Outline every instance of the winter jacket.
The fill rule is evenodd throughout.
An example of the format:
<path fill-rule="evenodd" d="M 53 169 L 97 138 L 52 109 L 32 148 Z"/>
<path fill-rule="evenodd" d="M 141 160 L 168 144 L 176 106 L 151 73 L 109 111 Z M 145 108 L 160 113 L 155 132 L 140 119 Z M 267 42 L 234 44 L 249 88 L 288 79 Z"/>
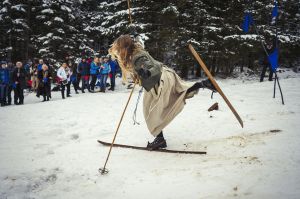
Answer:
<path fill-rule="evenodd" d="M 146 89 L 145 90 L 149 92 L 160 80 L 161 77 L 163 64 L 159 62 L 154 59 L 145 51 L 141 51 L 139 52 L 133 56 L 132 60 L 132 64 L 136 73 L 141 81 L 142 86 Z"/>
<path fill-rule="evenodd" d="M 67 66 L 66 70 L 65 68 L 61 66 L 57 71 L 57 77 L 61 80 L 63 81 L 66 80 L 70 81 L 70 77 L 71 73 L 69 68 Z"/>
<path fill-rule="evenodd" d="M 0 84 L 4 84 L 8 85 L 9 83 L 9 70 L 6 68 L 0 68 Z"/>
<path fill-rule="evenodd" d="M 50 75 L 51 75 L 49 71 L 49 70 L 44 71 L 43 69 L 42 71 L 43 77 L 42 82 L 44 86 L 47 85 L 51 84 L 50 83 Z"/>
<path fill-rule="evenodd" d="M 42 70 L 42 65 L 44 64 L 38 64 L 37 68 L 39 72 L 40 71 Z"/>
<path fill-rule="evenodd" d="M 99 74 L 99 71 L 100 67 L 94 62 L 92 62 L 90 66 L 90 73 L 91 75 L 95 75 Z"/>
<path fill-rule="evenodd" d="M 11 67 L 7 67 L 7 68 L 9 75 L 9 83 L 11 87 L 14 83 L 13 78 L 13 73 L 15 68 L 12 66 Z"/>
<path fill-rule="evenodd" d="M 82 76 L 85 76 L 90 74 L 90 67 L 88 63 L 86 62 L 81 62 L 80 64 L 79 62 L 78 69 L 78 70 Z"/>
<path fill-rule="evenodd" d="M 109 63 L 107 62 L 106 62 L 102 64 L 101 70 L 101 74 L 106 74 L 110 73 L 111 69 L 111 67 Z"/>
<path fill-rule="evenodd" d="M 26 76 L 26 72 L 24 68 L 15 68 L 13 72 L 13 77 L 12 75 L 13 81 L 15 84 L 19 84 L 22 89 L 26 89 L 26 82 L 25 78 Z"/>
<path fill-rule="evenodd" d="M 111 72 L 114 73 L 116 72 L 119 66 L 118 65 L 117 61 L 110 60 L 109 62 L 108 62 L 111 68 Z"/>

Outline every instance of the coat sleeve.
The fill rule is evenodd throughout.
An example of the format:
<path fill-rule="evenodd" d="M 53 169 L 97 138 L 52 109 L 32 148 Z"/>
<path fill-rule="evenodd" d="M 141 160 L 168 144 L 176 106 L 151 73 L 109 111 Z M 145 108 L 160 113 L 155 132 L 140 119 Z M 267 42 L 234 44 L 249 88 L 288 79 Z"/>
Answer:
<path fill-rule="evenodd" d="M 134 64 L 134 68 L 137 73 L 141 68 L 142 68 L 149 71 L 151 75 L 149 76 L 155 76 L 160 74 L 160 66 L 158 66 L 156 65 L 145 56 L 144 56 L 137 58 Z"/>

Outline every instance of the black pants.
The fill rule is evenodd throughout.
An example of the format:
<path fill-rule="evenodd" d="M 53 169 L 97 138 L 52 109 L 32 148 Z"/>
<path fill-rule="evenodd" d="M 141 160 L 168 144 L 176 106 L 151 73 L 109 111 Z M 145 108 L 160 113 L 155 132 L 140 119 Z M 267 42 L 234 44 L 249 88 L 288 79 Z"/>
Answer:
<path fill-rule="evenodd" d="M 270 64 L 264 64 L 263 67 L 262 74 L 261 72 L 260 82 L 263 82 L 263 80 L 265 76 L 267 68 L 269 68 L 270 72 L 269 73 L 269 79 L 267 80 L 272 81 L 273 76 L 273 72 L 271 68 Z"/>
<path fill-rule="evenodd" d="M 49 83 L 45 84 L 44 83 L 43 90 L 43 96 L 44 100 L 49 100 L 49 99 L 51 96 L 51 88 Z"/>
<path fill-rule="evenodd" d="M 8 85 L 2 84 L 0 84 L 0 101 L 1 105 L 5 105 L 6 104 L 6 100 L 7 90 Z"/>
<path fill-rule="evenodd" d="M 80 86 L 81 74 L 79 73 L 77 74 L 77 78 L 76 85 L 77 83 L 77 88 L 80 89 L 79 84 Z"/>
<path fill-rule="evenodd" d="M 73 81 L 75 82 L 72 82 L 72 84 L 76 93 L 78 92 L 78 90 L 79 84 L 78 86 L 77 81 Z"/>
<path fill-rule="evenodd" d="M 115 87 L 115 79 L 116 73 L 115 72 L 111 72 L 111 76 L 110 80 L 111 84 L 111 89 L 114 89 Z"/>
<path fill-rule="evenodd" d="M 13 89 L 11 85 L 10 84 L 7 88 L 7 94 L 6 92 L 7 96 L 7 104 L 11 104 L 12 100 L 12 98 L 11 94 Z"/>
<path fill-rule="evenodd" d="M 87 76 L 82 76 L 82 85 L 81 89 L 83 93 L 84 91 L 84 89 L 88 89 L 89 92 L 90 90 L 89 77 Z"/>
<path fill-rule="evenodd" d="M 91 90 L 94 91 L 95 85 L 97 79 L 97 75 L 91 75 L 92 79 L 90 85 Z"/>
<path fill-rule="evenodd" d="M 71 83 L 69 81 L 65 86 L 62 82 L 61 85 L 61 90 L 62 98 L 65 98 L 65 89 L 67 86 L 67 96 L 71 95 L 70 94 L 70 87 Z"/>
<path fill-rule="evenodd" d="M 20 84 L 17 84 L 15 89 L 14 90 L 14 103 L 17 104 L 23 104 L 24 102 L 24 97 L 23 88 L 21 88 Z"/>

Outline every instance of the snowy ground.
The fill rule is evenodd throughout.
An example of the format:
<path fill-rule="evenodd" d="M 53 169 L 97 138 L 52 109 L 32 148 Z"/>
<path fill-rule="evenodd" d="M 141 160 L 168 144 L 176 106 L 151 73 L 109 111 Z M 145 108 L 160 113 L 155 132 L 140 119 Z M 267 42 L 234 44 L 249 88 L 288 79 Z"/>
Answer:
<path fill-rule="evenodd" d="M 83 198 L 89 199 L 100 198 L 149 198 L 153 199 L 198 198 L 300 198 L 300 137 L 299 133 L 300 101 L 300 76 L 290 71 L 280 81 L 284 92 L 286 105 L 281 105 L 278 91 L 276 99 L 272 98 L 273 82 L 260 83 L 256 81 L 246 82 L 231 79 L 219 81 L 220 85 L 242 117 L 245 126 L 243 130 L 218 94 L 211 101 L 210 92 L 202 90 L 195 98 L 188 100 L 185 110 L 164 130 L 169 149 L 196 150 L 206 150 L 208 155 L 183 155 L 151 152 L 114 148 L 108 164 L 109 174 L 104 176 L 98 175 L 98 168 L 103 166 L 109 148 L 97 144 L 96 139 L 111 141 L 116 125 L 128 96 L 129 91 L 119 86 L 116 92 L 73 95 L 71 99 L 61 100 L 59 93 L 53 93 L 53 100 L 44 104 L 32 94 L 25 97 L 25 106 L 15 106 L 0 108 L 0 198 L 18 199 Z M 141 102 L 139 107 L 138 116 L 141 126 L 133 126 L 132 115 L 138 93 L 136 90 L 122 125 L 116 142 L 144 146 L 148 140 L 153 140 L 143 121 Z M 206 109 L 215 102 L 219 102 L 220 110 L 208 113 Z"/>

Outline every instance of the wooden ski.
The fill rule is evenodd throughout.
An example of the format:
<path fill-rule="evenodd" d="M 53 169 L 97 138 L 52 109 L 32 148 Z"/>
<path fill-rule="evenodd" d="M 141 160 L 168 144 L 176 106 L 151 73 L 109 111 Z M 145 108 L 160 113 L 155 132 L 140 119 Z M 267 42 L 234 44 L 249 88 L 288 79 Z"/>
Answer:
<path fill-rule="evenodd" d="M 160 149 L 154 150 L 149 150 L 148 148 L 144 147 L 135 146 L 129 145 L 117 144 L 113 144 L 114 147 L 128 148 L 131 149 L 141 150 L 153 152 L 162 152 L 169 153 L 186 154 L 195 154 L 202 155 L 207 153 L 204 151 L 193 151 L 177 150 Z M 98 141 L 99 143 L 105 146 L 111 146 L 111 143 L 106 142 L 99 140 Z"/>
<path fill-rule="evenodd" d="M 208 69 L 205 64 L 200 57 L 191 44 L 189 44 L 189 48 L 191 52 L 200 65 L 203 70 L 214 86 L 218 92 L 222 97 L 226 103 L 237 119 L 243 129 L 243 122 L 239 115 L 228 99 L 223 92 L 213 77 Z"/>

